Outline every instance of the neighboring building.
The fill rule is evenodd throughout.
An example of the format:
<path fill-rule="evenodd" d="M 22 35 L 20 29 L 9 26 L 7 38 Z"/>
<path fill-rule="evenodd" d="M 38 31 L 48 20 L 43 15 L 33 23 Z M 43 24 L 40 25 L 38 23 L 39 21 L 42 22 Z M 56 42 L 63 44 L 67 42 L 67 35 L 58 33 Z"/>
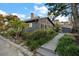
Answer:
<path fill-rule="evenodd" d="M 67 33 L 68 32 L 72 32 L 73 24 L 69 21 L 65 22 L 61 22 L 61 28 L 63 32 Z"/>
<path fill-rule="evenodd" d="M 38 29 L 43 29 L 41 28 L 45 29 L 49 27 L 51 27 L 52 28 L 54 24 L 53 24 L 52 20 L 51 20 L 47 17 L 39 18 L 41 17 L 35 17 L 33 13 L 31 13 L 31 19 L 28 19 L 24 22 L 29 23 L 29 27 L 31 27 L 26 31 L 30 31 Z"/>

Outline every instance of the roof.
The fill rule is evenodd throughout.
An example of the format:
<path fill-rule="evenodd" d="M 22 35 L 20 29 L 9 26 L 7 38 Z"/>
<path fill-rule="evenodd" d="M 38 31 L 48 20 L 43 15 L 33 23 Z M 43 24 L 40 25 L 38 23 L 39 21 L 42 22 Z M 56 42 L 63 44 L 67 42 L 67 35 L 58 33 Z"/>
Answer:
<path fill-rule="evenodd" d="M 42 18 L 38 18 L 32 19 L 28 19 L 25 21 L 26 23 L 37 22 L 41 19 L 41 20 L 44 19 L 48 19 L 48 20 L 54 27 L 54 24 L 50 18 L 48 17 L 44 17 Z"/>
<path fill-rule="evenodd" d="M 39 20 L 37 19 L 29 19 L 25 21 L 26 23 L 37 22 Z"/>

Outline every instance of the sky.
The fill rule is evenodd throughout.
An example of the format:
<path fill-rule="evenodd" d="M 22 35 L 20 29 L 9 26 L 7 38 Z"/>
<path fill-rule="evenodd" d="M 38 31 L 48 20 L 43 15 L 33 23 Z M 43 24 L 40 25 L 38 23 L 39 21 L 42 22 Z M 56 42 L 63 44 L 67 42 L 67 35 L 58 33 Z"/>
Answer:
<path fill-rule="evenodd" d="M 23 20 L 30 18 L 30 14 L 33 13 L 36 15 L 34 16 L 46 17 L 48 12 L 48 10 L 46 6 L 44 4 L 46 3 L 0 3 L 0 14 L 4 14 L 5 15 L 9 14 L 16 15 Z M 61 20 L 59 21 L 66 21 L 67 19 L 67 17 L 60 17 L 56 18 Z"/>

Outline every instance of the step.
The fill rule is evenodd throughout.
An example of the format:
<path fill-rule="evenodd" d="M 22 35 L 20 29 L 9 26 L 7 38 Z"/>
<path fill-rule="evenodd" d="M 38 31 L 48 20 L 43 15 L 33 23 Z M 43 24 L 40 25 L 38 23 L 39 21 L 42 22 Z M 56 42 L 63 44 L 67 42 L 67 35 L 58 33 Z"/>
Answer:
<path fill-rule="evenodd" d="M 41 46 L 42 47 L 46 49 L 48 49 L 54 51 L 55 51 L 56 48 L 58 44 L 59 39 L 63 36 L 64 36 L 64 33 L 60 33 L 51 40 L 47 43 Z"/>
<path fill-rule="evenodd" d="M 55 54 L 55 51 L 49 49 L 43 48 L 45 47 L 40 47 L 40 48 L 45 50 L 49 52 L 51 52 Z"/>
<path fill-rule="evenodd" d="M 38 48 L 36 52 L 44 56 L 55 56 L 57 55 L 53 53 L 41 48 L 39 48 L 39 50 Z"/>
<path fill-rule="evenodd" d="M 43 55 L 37 52 L 34 56 L 43 56 Z"/>

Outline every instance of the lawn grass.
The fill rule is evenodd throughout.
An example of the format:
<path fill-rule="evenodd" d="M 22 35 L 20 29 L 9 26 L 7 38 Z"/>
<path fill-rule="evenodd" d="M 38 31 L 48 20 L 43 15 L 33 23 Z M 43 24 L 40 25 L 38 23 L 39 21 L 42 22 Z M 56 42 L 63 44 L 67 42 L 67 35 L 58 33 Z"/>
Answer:
<path fill-rule="evenodd" d="M 64 35 L 60 40 L 58 45 L 56 49 L 56 53 L 57 51 L 58 55 L 65 56 L 79 56 L 79 46 L 77 46 L 74 40 L 75 39 L 71 37 L 73 36 Z"/>

